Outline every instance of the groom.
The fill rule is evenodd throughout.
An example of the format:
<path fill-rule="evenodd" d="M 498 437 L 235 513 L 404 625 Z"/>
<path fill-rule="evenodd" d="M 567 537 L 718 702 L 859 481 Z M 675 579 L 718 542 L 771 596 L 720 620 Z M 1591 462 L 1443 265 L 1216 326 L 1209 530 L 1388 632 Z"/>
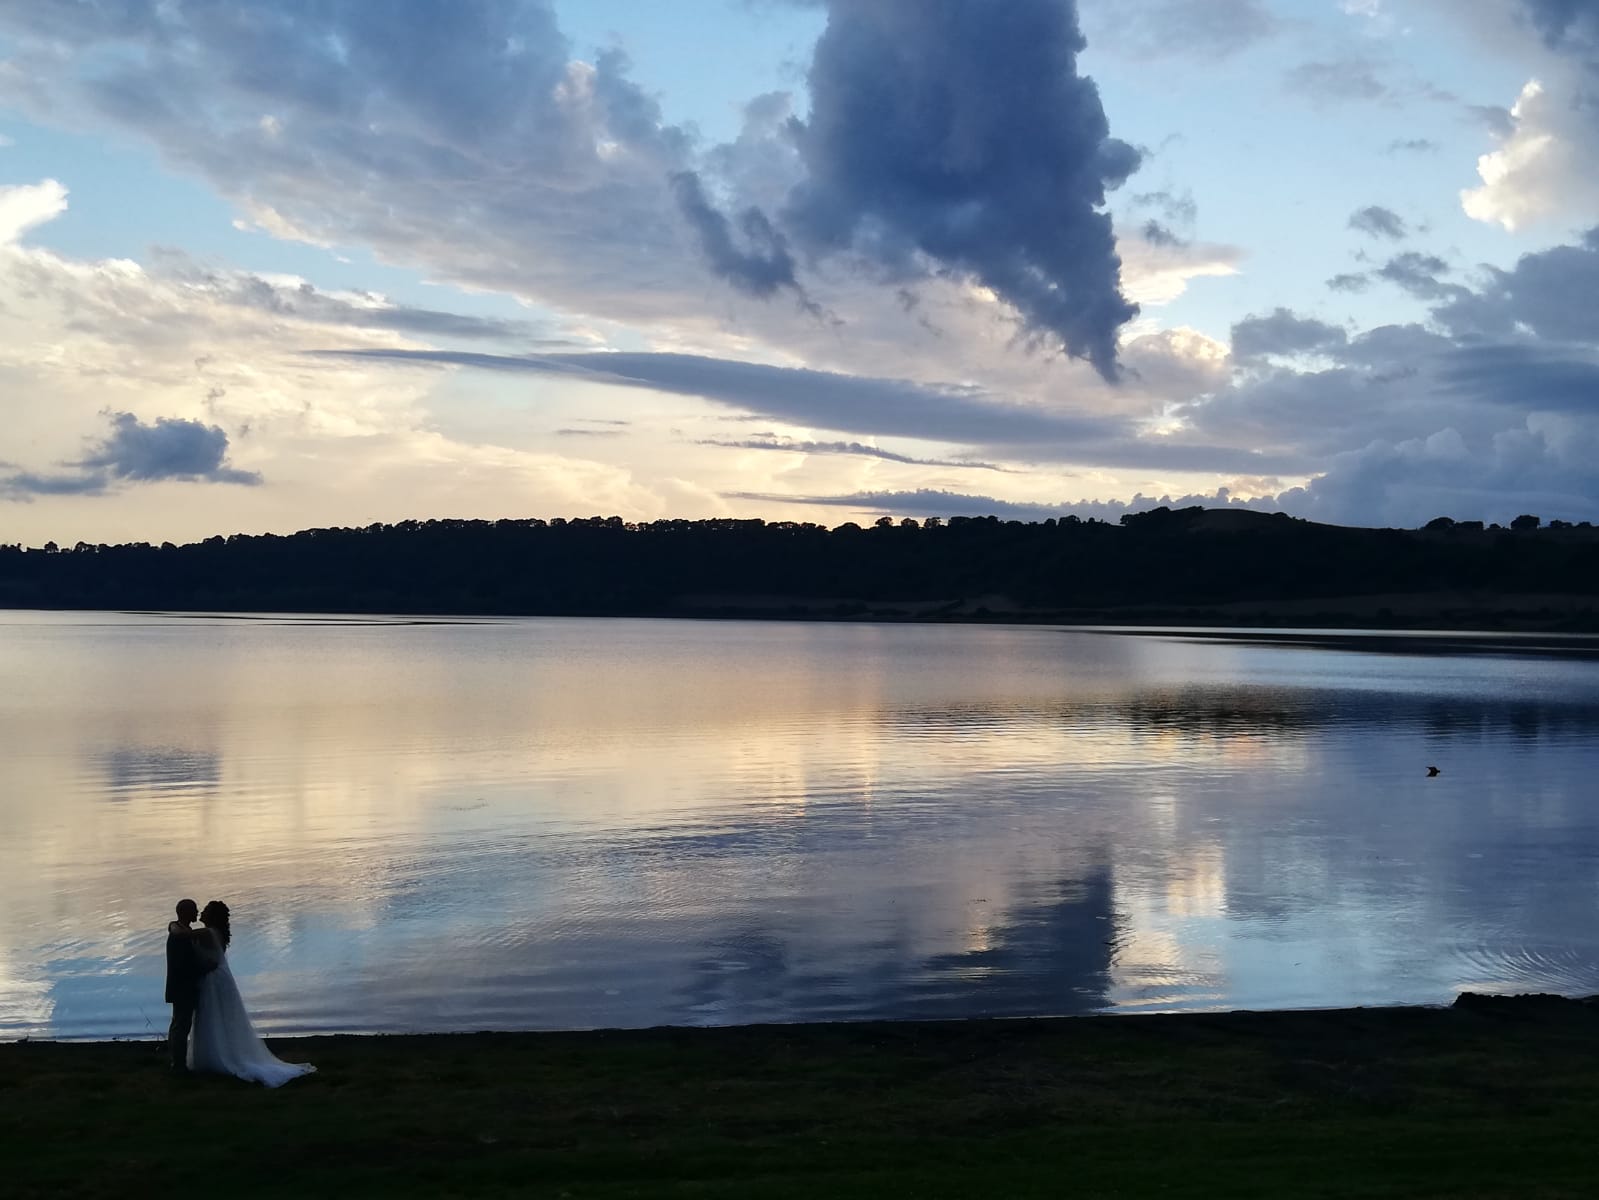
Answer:
<path fill-rule="evenodd" d="M 176 920 L 169 923 L 166 950 L 167 965 L 165 999 L 173 1008 L 168 1041 L 172 1071 L 182 1074 L 187 1072 L 187 1046 L 197 1006 L 200 978 L 217 965 L 201 957 L 195 944 L 192 926 L 199 914 L 195 900 L 184 898 L 176 904 Z"/>

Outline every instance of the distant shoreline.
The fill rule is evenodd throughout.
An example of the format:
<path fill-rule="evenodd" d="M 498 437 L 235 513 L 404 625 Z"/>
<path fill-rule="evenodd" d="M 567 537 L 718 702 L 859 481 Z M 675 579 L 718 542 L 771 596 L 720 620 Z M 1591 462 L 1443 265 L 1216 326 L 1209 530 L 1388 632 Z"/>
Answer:
<path fill-rule="evenodd" d="M 0 612 L 103 612 L 137 615 L 203 616 L 217 619 L 326 618 L 331 622 L 359 622 L 364 619 L 425 624 L 451 624 L 484 620 L 531 619 L 758 621 L 835 624 L 905 624 L 967 626 L 1056 626 L 1142 634 L 1182 631 L 1193 637 L 1225 637 L 1238 632 L 1269 633 L 1284 641 L 1336 634 L 1449 635 L 1482 639 L 1502 634 L 1527 646 L 1525 639 L 1538 636 L 1576 648 L 1599 635 L 1599 620 L 1588 597 L 1541 598 L 1540 607 L 1450 608 L 1384 616 L 1364 608 L 1273 609 L 1238 604 L 1237 611 L 1138 608 L 1055 611 L 982 607 L 954 612 L 949 604 L 913 601 L 902 606 L 854 602 L 826 608 L 772 604 L 745 605 L 731 602 L 657 610 L 617 611 L 460 611 L 341 608 L 174 607 L 0 604 Z M 1548 602 L 1555 599 L 1567 601 L 1558 608 Z"/>
<path fill-rule="evenodd" d="M 271 1044 L 294 1048 L 290 1060 L 313 1054 L 316 1044 L 341 1045 L 348 1042 L 465 1044 L 474 1040 L 587 1040 L 703 1038 L 806 1035 L 807 1031 L 853 1031 L 866 1039 L 882 1031 L 920 1028 L 978 1030 L 1002 1037 L 1006 1030 L 1027 1026 L 1059 1032 L 1080 1027 L 1146 1023 L 1207 1025 L 1217 1022 L 1243 1029 L 1304 1020 L 1359 1020 L 1370 1023 L 1401 1023 L 1425 1019 L 1422 1015 L 1467 1012 L 1537 1022 L 1554 1015 L 1592 1014 L 1599 1038 L 1599 996 L 1569 997 L 1546 993 L 1502 995 L 1463 992 L 1451 1002 L 1382 1004 L 1274 1009 L 1206 1009 L 1151 1012 L 1114 1010 L 1062 1015 L 1010 1016 L 974 1016 L 962 1018 L 881 1018 L 704 1025 L 661 1024 L 652 1026 L 555 1029 L 491 1029 L 440 1031 L 367 1031 L 274 1035 L 265 1039 Z M 50 1038 L 25 1037 L 0 1041 L 0 1057 L 22 1047 L 165 1047 L 165 1037 L 159 1033 L 120 1037 Z"/>
<path fill-rule="evenodd" d="M 1320 525 L 1283 516 L 1196 508 L 1140 514 L 1119 525 L 1071 521 L 1026 524 L 985 518 L 836 527 L 726 519 L 625 523 L 618 518 L 407 521 L 391 525 L 210 538 L 183 546 L 136 544 L 30 548 L 0 544 L 0 608 L 202 610 L 217 612 L 379 613 L 1104 625 L 1599 632 L 1599 528 L 1375 530 Z"/>

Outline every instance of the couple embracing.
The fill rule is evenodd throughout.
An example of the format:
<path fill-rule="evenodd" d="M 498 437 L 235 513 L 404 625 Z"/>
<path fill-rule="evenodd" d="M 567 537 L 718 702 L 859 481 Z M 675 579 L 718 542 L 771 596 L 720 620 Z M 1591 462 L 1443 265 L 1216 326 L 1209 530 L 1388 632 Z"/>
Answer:
<path fill-rule="evenodd" d="M 224 1074 L 275 1087 L 316 1069 L 309 1064 L 287 1064 L 274 1056 L 253 1029 L 225 955 L 232 938 L 228 905 L 213 899 L 201 912 L 193 899 L 182 899 L 176 906 L 177 919 L 168 924 L 166 998 L 173 1012 L 168 1041 L 173 1071 Z M 199 929 L 192 928 L 197 916 L 202 923 Z"/>

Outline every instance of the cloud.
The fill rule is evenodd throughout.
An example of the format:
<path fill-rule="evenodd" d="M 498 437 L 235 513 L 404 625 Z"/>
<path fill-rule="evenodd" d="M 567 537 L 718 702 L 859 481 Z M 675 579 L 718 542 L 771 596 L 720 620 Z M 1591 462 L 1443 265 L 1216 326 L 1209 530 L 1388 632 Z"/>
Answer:
<path fill-rule="evenodd" d="M 44 123 L 133 134 L 155 145 L 169 168 L 205 179 L 247 219 L 273 234 L 332 247 L 367 246 L 382 261 L 425 269 L 430 279 L 499 292 L 675 345 L 758 344 L 760 353 L 874 369 L 891 331 L 907 361 L 926 356 L 920 315 L 908 318 L 893 302 L 901 287 L 943 292 L 972 311 L 954 322 L 983 344 L 963 365 L 1009 375 L 1029 342 L 1065 350 L 1113 376 L 1118 333 L 1134 310 L 1123 294 L 1105 194 L 1138 165 L 1138 153 L 1110 135 L 1096 88 L 1075 69 L 1081 42 L 1070 0 L 1016 0 L 998 21 L 986 0 L 835 0 L 809 72 L 809 105 L 775 94 L 751 101 L 738 139 L 707 147 L 692 128 L 671 123 L 616 51 L 576 59 L 549 0 L 417 0 L 401 19 L 365 0 L 235 7 L 202 0 L 119 0 L 118 4 L 0 5 L 0 33 L 10 50 L 0 100 Z M 739 304 L 736 289 L 787 293 L 791 275 L 807 296 L 800 304 Z M 847 344 L 829 333 L 834 315 L 851 329 Z"/>
<path fill-rule="evenodd" d="M 532 322 L 476 316 L 398 305 L 374 293 L 329 294 L 302 280 L 278 282 L 254 274 L 202 269 L 180 255 L 164 265 L 166 275 L 188 287 L 206 290 L 219 301 L 298 322 L 369 329 L 383 329 L 427 337 L 478 340 L 499 340 L 548 345 L 558 343 Z"/>
<path fill-rule="evenodd" d="M 0 478 L 0 493 L 13 496 L 83 494 L 104 494 L 115 484 L 172 481 L 258 485 L 263 481 L 259 473 L 239 470 L 227 465 L 228 436 L 221 428 L 186 419 L 161 417 L 147 425 L 132 413 L 109 413 L 110 432 L 90 445 L 82 458 L 68 464 L 74 470 L 52 476 L 20 471 Z"/>
<path fill-rule="evenodd" d="M 978 469 L 1012 474 L 1012 469 L 981 461 L 913 457 L 857 442 L 822 442 L 770 436 L 741 440 L 700 439 L 697 444 L 727 448 L 777 451 L 810 455 L 836 455 L 871 458 L 900 464 L 965 469 Z"/>
<path fill-rule="evenodd" d="M 1569 81 L 1554 89 L 1537 79 L 1528 82 L 1508 114 L 1508 128 L 1498 133 L 1499 148 L 1480 157 L 1477 166 L 1482 185 L 1461 192 L 1462 207 L 1468 216 L 1512 230 L 1572 213 L 1591 213 L 1599 208 L 1599 121 L 1595 117 L 1591 83 Z"/>
<path fill-rule="evenodd" d="M 60 259 L 18 240 L 66 204 L 59 183 L 0 191 L 0 363 L 7 394 L 12 487 L 120 488 L 118 505 L 85 504 L 99 521 L 156 519 L 110 463 L 51 474 L 104 411 L 157 414 L 228 432 L 273 486 L 212 489 L 197 520 L 260 528 L 324 506 L 374 519 L 400 503 L 454 513 L 502 502 L 512 511 L 609 495 L 606 511 L 659 512 L 665 485 L 636 483 L 650 437 L 643 415 L 625 468 L 452 441 L 435 427 L 483 428 L 472 389 L 389 367 L 405 358 L 688 395 L 785 424 L 797 443 L 850 446 L 881 438 L 930 439 L 953 447 L 901 471 L 963 460 L 1311 477 L 1292 501 L 1339 521 L 1423 505 L 1449 485 L 1486 514 L 1505 496 L 1552 495 L 1592 506 L 1595 421 L 1581 401 L 1594 385 L 1587 242 L 1466 278 L 1432 255 L 1398 256 L 1373 273 L 1335 276 L 1334 290 L 1392 281 L 1432 307 L 1432 323 L 1352 333 L 1292 313 L 1240 321 L 1237 354 L 1196 335 L 1126 326 L 1123 304 L 1167 300 L 1198 276 L 1236 271 L 1241 252 L 1198 242 L 1180 194 L 1147 192 L 1112 226 L 1102 199 L 1138 158 L 1113 138 L 1080 61 L 1071 4 L 833 0 L 811 70 L 811 98 L 759 97 L 736 141 L 711 149 L 665 118 L 616 53 L 577 61 L 546 3 L 421 2 L 399 23 L 381 6 L 348 1 L 234 7 L 190 0 L 118 0 L 118 4 L 0 5 L 1 101 L 58 125 L 139 131 L 174 168 L 206 179 L 275 235 L 370 248 L 382 260 L 424 266 L 433 278 L 547 302 L 626 344 L 682 354 L 559 354 L 544 324 L 456 315 L 244 272 Z M 1548 22 L 1540 72 L 1569 169 L 1540 192 L 1579 212 L 1592 158 L 1589 24 Z M 878 455 L 817 450 L 805 470 L 817 495 L 866 490 Z M 1377 62 L 1353 59 L 1318 79 L 1328 95 L 1412 95 Z M 1123 386 L 1105 389 L 1082 363 L 1010 352 L 1018 340 L 1063 340 L 1050 322 L 1066 323 L 1097 367 L 1113 361 Z M 574 447 L 573 388 L 527 387 L 549 411 L 535 436 Z M 791 303 L 746 304 L 735 285 L 786 300 L 785 271 L 850 327 L 844 338 Z M 716 461 L 692 503 L 715 512 L 740 456 L 674 443 L 671 454 Z M 524 354 L 467 354 L 447 345 L 513 341 Z M 1016 303 L 1031 287 L 1067 307 L 1040 313 Z M 1531 111 L 1511 120 L 1510 138 L 1536 132 Z M 306 358 L 285 345 L 365 351 Z M 962 17 L 979 8 L 989 19 L 967 37 Z M 686 172 L 705 211 L 682 205 Z"/>
<path fill-rule="evenodd" d="M 504 372 L 529 372 L 585 382 L 685 395 L 739 408 L 794 425 L 874 436 L 900 437 L 980 446 L 1030 462 L 1063 462 L 1260 473 L 1304 470 L 1307 464 L 1301 457 L 1172 437 L 1141 437 L 1135 422 L 1120 416 L 1080 414 L 1009 402 L 978 387 L 848 375 L 683 354 L 615 352 L 513 356 L 457 351 L 379 349 L 307 351 L 311 357 L 468 367 Z"/>
<path fill-rule="evenodd" d="M 1160 55 L 1190 55 L 1208 61 L 1236 55 L 1279 33 L 1285 26 L 1262 0 L 1118 0 L 1095 11 L 1095 45 L 1106 44 L 1113 50 L 1141 60 Z"/>
<path fill-rule="evenodd" d="M 744 409 L 795 424 L 855 433 L 911 437 L 960 443 L 987 442 L 1062 444 L 1126 434 L 1131 429 L 1120 419 L 1053 412 L 1042 408 L 1007 403 L 977 387 L 921 384 L 905 380 L 864 377 L 685 354 L 618 352 L 509 356 L 447 351 L 362 349 L 313 351 L 313 355 L 462 366 L 506 372 L 532 372 L 588 382 L 686 395 Z"/>
<path fill-rule="evenodd" d="M 1599 12 L 1589 0 L 1506 0 L 1498 25 L 1485 27 L 1483 33 L 1499 42 L 1516 36 L 1516 23 L 1536 35 L 1542 46 L 1523 47 L 1534 55 L 1545 50 L 1511 108 L 1474 106 L 1498 146 L 1477 160 L 1481 186 L 1460 192 L 1466 215 L 1513 230 L 1557 220 L 1590 220 L 1599 202 L 1599 121 L 1595 104 L 1599 94 Z M 1503 20 L 1507 12 L 1517 21 Z"/>
<path fill-rule="evenodd" d="M 1141 231 L 1144 240 L 1152 245 L 1162 247 L 1179 247 L 1186 244 L 1186 240 L 1152 217 L 1143 224 Z"/>
<path fill-rule="evenodd" d="M 1155 209 L 1161 213 L 1167 223 L 1191 228 L 1197 218 L 1197 203 L 1190 192 L 1179 193 L 1169 190 L 1158 190 L 1131 196 L 1131 202 L 1135 205 Z"/>
<path fill-rule="evenodd" d="M 1351 293 L 1360 293 L 1368 290 L 1370 283 L 1369 277 L 1362 273 L 1340 273 L 1328 279 L 1326 285 L 1330 290 Z"/>
<path fill-rule="evenodd" d="M 1440 148 L 1438 144 L 1431 139 L 1423 138 L 1411 138 L 1407 139 L 1396 139 L 1390 142 L 1386 148 L 1385 152 L 1391 154 L 1402 154 L 1406 153 L 1425 154 L 1436 153 Z"/>
<path fill-rule="evenodd" d="M 1408 234 L 1408 229 L 1404 221 L 1399 215 L 1384 207 L 1373 205 L 1359 210 L 1350 216 L 1348 223 L 1350 228 L 1374 238 L 1387 238 L 1393 240 L 1403 240 Z"/>
<path fill-rule="evenodd" d="M 1347 343 L 1347 334 L 1343 329 L 1318 320 L 1299 317 L 1286 308 L 1278 307 L 1268 316 L 1246 318 L 1233 326 L 1231 340 L 1234 355 L 1241 360 L 1269 356 L 1289 356 L 1320 351 Z"/>
<path fill-rule="evenodd" d="M 1169 238 L 1149 239 L 1147 227 L 1139 235 L 1120 239 L 1117 245 L 1126 265 L 1123 273 L 1127 294 L 1138 303 L 1154 306 L 1168 303 L 1182 295 L 1192 280 L 1205 277 L 1224 277 L 1237 274 L 1245 256 L 1242 250 L 1234 246 Z"/>
<path fill-rule="evenodd" d="M 1512 344 L 1464 345 L 1440 365 L 1439 378 L 1457 395 L 1523 412 L 1531 404 L 1541 413 L 1568 413 L 1581 416 L 1592 415 L 1599 392 L 1599 354 Z"/>
<path fill-rule="evenodd" d="M 1277 511 L 1275 498 L 1247 499 L 1233 496 L 1229 488 L 1223 487 L 1212 493 L 1153 497 L 1138 494 L 1128 501 L 1082 501 L 1054 503 L 1016 501 L 937 489 L 920 489 L 904 491 L 868 491 L 831 495 L 795 495 L 756 492 L 730 493 L 728 498 L 852 509 L 864 514 L 919 517 L 994 516 L 1002 519 L 1035 522 L 1071 516 L 1114 522 L 1127 513 L 1147 511 L 1160 506 L 1179 508 L 1195 506 L 1248 508 L 1268 512 Z"/>
<path fill-rule="evenodd" d="M 1302 95 L 1319 104 L 1385 100 L 1391 93 L 1389 86 L 1381 79 L 1376 64 L 1365 58 L 1354 57 L 1339 60 L 1306 62 L 1290 70 L 1285 77 L 1285 85 L 1289 91 Z"/>
<path fill-rule="evenodd" d="M 1548 341 L 1599 344 L 1599 309 L 1591 301 L 1599 292 L 1599 229 L 1595 229 L 1580 244 L 1560 246 L 1522 256 L 1511 270 L 1489 269 L 1486 282 L 1476 292 L 1458 291 L 1433 316 L 1459 337 L 1509 339 L 1521 329 Z"/>
<path fill-rule="evenodd" d="M 1474 446 L 1451 427 L 1428 436 L 1393 442 L 1378 440 L 1332 459 L 1326 472 L 1294 495 L 1283 497 L 1285 510 L 1313 519 L 1396 527 L 1415 527 L 1438 515 L 1503 522 L 1524 511 L 1582 521 L 1599 517 L 1599 472 L 1578 456 L 1595 448 L 1591 437 L 1574 443 L 1564 432 L 1533 424 L 1509 428 Z"/>
<path fill-rule="evenodd" d="M 94 446 L 76 465 L 91 471 L 104 471 L 118 479 L 141 482 L 165 480 L 198 481 L 254 485 L 262 482 L 259 473 L 240 471 L 225 465 L 229 437 L 221 428 L 186 419 L 161 417 L 147 425 L 132 413 L 111 413 L 111 434 Z"/>
<path fill-rule="evenodd" d="M 912 491 L 861 492 L 835 495 L 798 495 L 757 492 L 728 493 L 728 498 L 761 502 L 847 508 L 863 513 L 921 517 L 980 516 L 991 515 L 1009 519 L 1035 522 L 1067 514 L 1064 506 L 1011 501 L 934 489 L 920 489 Z"/>
<path fill-rule="evenodd" d="M 1225 382 L 1229 366 L 1229 347 L 1189 327 L 1177 327 L 1136 337 L 1124 345 L 1124 357 L 1137 386 L 1152 394 L 1161 409 L 1174 399 L 1184 399 L 1212 390 Z"/>
<path fill-rule="evenodd" d="M 969 0 L 830 0 L 827 27 L 817 44 L 809 70 L 810 114 L 790 127 L 805 175 L 784 206 L 783 224 L 813 255 L 843 252 L 895 274 L 916 270 L 918 258 L 973 279 L 1017 309 L 1028 332 L 1088 361 L 1108 380 L 1118 377 L 1117 331 L 1138 312 L 1124 296 L 1106 194 L 1139 167 L 1139 152 L 1111 136 L 1096 86 L 1075 69 L 1083 43 L 1072 0 L 1011 0 L 1001 7 Z"/>
<path fill-rule="evenodd" d="M 382 258 L 424 266 L 443 279 L 547 300 L 578 311 L 670 313 L 699 281 L 690 238 L 667 182 L 671 173 L 692 167 L 692 137 L 663 119 L 655 102 L 629 79 L 626 57 L 610 51 L 587 63 L 573 60 L 550 3 L 495 0 L 416 0 L 398 20 L 388 7 L 354 0 L 260 6 L 215 5 L 207 0 L 126 0 L 117 4 L 10 5 L 0 12 L 0 25 L 14 45 L 0 97 L 52 122 L 89 123 L 132 131 L 154 141 L 170 164 L 205 178 L 245 214 L 277 233 L 323 244 L 372 246 Z"/>
<path fill-rule="evenodd" d="M 1374 272 L 1375 276 L 1395 284 L 1413 296 L 1423 299 L 1437 299 L 1457 294 L 1459 289 L 1454 285 L 1444 283 L 1438 278 L 1451 272 L 1448 263 L 1436 256 L 1411 251 L 1397 255 Z"/>
<path fill-rule="evenodd" d="M 99 495 L 106 491 L 109 482 L 105 474 L 93 473 L 40 474 L 24 471 L 0 472 L 0 497 L 13 500 L 27 500 L 37 496 L 82 495 Z"/>
<path fill-rule="evenodd" d="M 1590 0 L 1518 0 L 1521 7 L 1548 44 L 1555 48 L 1573 48 L 1584 54 L 1592 54 L 1599 45 L 1599 11 Z"/>
<path fill-rule="evenodd" d="M 795 274 L 795 264 L 784 237 L 758 207 L 749 207 L 740 216 L 738 226 L 747 246 L 743 249 L 734 243 L 732 222 L 706 201 L 699 176 L 690 170 L 672 174 L 671 185 L 681 211 L 698 235 L 701 247 L 713 270 L 743 292 L 764 299 L 783 287 L 801 292 Z"/>
<path fill-rule="evenodd" d="M 726 509 L 707 488 L 675 480 L 676 466 L 644 482 L 636 459 L 625 466 L 588 460 L 567 441 L 529 429 L 516 431 L 517 446 L 483 445 L 483 399 L 469 394 L 431 396 L 424 381 L 356 360 L 308 360 L 293 349 L 308 342 L 391 348 L 415 344 L 377 320 L 363 322 L 361 310 L 398 307 L 362 293 L 318 293 L 309 307 L 297 282 L 220 269 L 205 271 L 163 252 L 149 262 L 75 259 L 24 242 L 0 245 L 0 390 L 5 397 L 0 494 L 17 503 L 7 514 L 12 540 L 100 542 L 195 539 L 242 529 L 290 530 L 338 522 L 359 524 L 417 516 L 472 516 L 603 510 L 657 517 L 693 503 L 714 512 Z M 261 282 L 292 300 L 292 313 L 259 298 Z M 584 423 L 564 410 L 554 423 Z"/>
<path fill-rule="evenodd" d="M 1271 378 L 1251 381 L 1212 403 L 1213 411 L 1191 413 L 1196 426 L 1213 434 L 1229 428 L 1235 438 L 1246 428 L 1263 444 L 1315 446 L 1316 472 L 1306 484 L 1261 497 L 1273 508 L 1313 520 L 1352 525 L 1415 527 L 1438 515 L 1503 522 L 1523 511 L 1578 521 L 1599 518 L 1599 430 L 1580 402 L 1584 386 L 1591 397 L 1597 370 L 1592 364 L 1526 361 L 1500 349 L 1481 353 L 1425 352 L 1426 336 L 1418 332 L 1375 354 L 1379 365 L 1362 370 L 1346 364 L 1315 372 L 1282 371 Z M 1349 356 L 1372 350 L 1352 342 Z M 1411 356 L 1399 355 L 1399 342 L 1411 345 Z"/>
<path fill-rule="evenodd" d="M 52 219 L 66 211 L 68 190 L 55 179 L 47 179 L 33 185 L 0 186 L 0 246 L 16 243 L 29 230 Z"/>
<path fill-rule="evenodd" d="M 1503 140 L 1508 139 L 1515 133 L 1516 122 L 1509 108 L 1496 105 L 1469 105 L 1466 110 L 1492 138 Z"/>
<path fill-rule="evenodd" d="M 1599 511 L 1599 321 L 1587 300 L 1599 286 L 1599 231 L 1578 243 L 1524 255 L 1511 270 L 1485 269 L 1476 289 L 1447 281 L 1450 266 L 1441 258 L 1413 252 L 1397 256 L 1375 273 L 1431 303 L 1431 325 L 1384 326 L 1341 341 L 1334 336 L 1316 350 L 1320 366 L 1254 361 L 1234 347 L 1245 367 L 1230 383 L 1174 410 L 1193 439 L 1302 452 L 1317 462 L 1313 478 L 1276 496 L 1278 506 L 1296 515 L 1340 523 L 1413 526 L 1438 515 L 1502 521 L 1526 511 L 1575 520 L 1593 520 Z M 1272 314 L 1282 319 L 1244 328 L 1243 351 L 1320 341 L 1314 326 L 1306 331 L 1292 314 Z"/>

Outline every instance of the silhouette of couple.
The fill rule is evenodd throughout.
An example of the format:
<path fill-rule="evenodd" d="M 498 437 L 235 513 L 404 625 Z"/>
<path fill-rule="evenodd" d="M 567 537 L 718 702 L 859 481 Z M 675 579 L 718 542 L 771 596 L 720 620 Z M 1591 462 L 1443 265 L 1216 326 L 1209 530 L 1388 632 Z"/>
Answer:
<path fill-rule="evenodd" d="M 229 906 L 214 899 L 201 912 L 193 899 L 182 899 L 176 906 L 177 919 L 169 923 L 166 947 L 167 972 L 165 997 L 173 1012 L 168 1038 L 172 1069 L 179 1073 L 199 1072 L 229 1075 L 274 1087 L 316 1069 L 310 1064 L 288 1064 L 274 1057 L 254 1030 L 226 959 L 231 937 Z M 197 915 L 202 927 L 192 928 Z"/>

